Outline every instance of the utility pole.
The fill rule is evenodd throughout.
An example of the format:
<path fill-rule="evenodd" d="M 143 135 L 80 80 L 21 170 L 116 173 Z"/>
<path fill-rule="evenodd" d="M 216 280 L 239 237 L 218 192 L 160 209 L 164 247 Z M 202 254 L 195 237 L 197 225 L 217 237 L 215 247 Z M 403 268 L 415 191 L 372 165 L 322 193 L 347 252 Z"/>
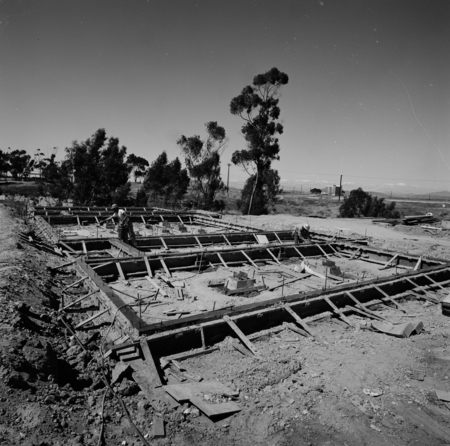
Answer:
<path fill-rule="evenodd" d="M 342 176 L 344 175 L 340 175 L 340 179 L 339 192 L 339 197 L 338 201 L 340 201 L 341 197 L 342 181 Z"/>
<path fill-rule="evenodd" d="M 230 168 L 231 164 L 230 163 L 226 164 L 228 165 L 228 169 L 227 182 L 227 196 L 229 199 L 229 180 Z"/>

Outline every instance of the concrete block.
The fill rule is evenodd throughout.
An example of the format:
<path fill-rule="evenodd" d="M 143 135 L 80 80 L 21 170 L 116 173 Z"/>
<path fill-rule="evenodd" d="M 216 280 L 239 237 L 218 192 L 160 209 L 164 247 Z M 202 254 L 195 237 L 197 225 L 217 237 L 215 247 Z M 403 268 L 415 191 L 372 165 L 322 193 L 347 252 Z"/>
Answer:
<path fill-rule="evenodd" d="M 229 290 L 235 290 L 245 288 L 250 288 L 255 286 L 256 281 L 253 279 L 245 279 L 241 280 L 234 277 L 231 277 L 226 280 L 225 288 Z"/>

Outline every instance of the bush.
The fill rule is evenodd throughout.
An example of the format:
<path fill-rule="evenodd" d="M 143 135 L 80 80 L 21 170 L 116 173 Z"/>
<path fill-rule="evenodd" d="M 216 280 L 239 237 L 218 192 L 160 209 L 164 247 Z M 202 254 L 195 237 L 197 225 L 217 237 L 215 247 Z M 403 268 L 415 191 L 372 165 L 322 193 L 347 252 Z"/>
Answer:
<path fill-rule="evenodd" d="M 392 201 L 388 206 L 384 202 L 384 198 L 373 197 L 361 188 L 358 189 L 352 190 L 348 198 L 344 198 L 344 201 L 339 210 L 339 216 L 344 218 L 365 217 L 390 218 L 400 218 L 400 213 L 395 209 L 396 203 Z"/>

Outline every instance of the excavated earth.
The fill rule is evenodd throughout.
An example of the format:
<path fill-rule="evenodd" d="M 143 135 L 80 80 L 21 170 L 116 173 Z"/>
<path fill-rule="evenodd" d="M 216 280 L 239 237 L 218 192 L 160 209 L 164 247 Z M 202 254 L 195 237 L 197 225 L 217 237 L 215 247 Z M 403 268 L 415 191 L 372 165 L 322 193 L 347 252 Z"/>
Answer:
<path fill-rule="evenodd" d="M 101 361 L 100 349 L 108 328 L 104 326 L 76 334 L 87 348 L 82 350 L 73 336 L 57 318 L 63 288 L 77 279 L 69 269 L 53 275 L 47 267 L 62 264 L 64 259 L 35 249 L 19 240 L 18 232 L 32 232 L 34 227 L 13 215 L 0 204 L 0 445 L 54 446 L 98 445 L 103 424 L 105 445 L 144 445 L 130 423 L 131 419 L 150 445 L 266 445 L 275 446 L 302 445 L 392 446 L 409 445 L 450 445 L 450 407 L 437 398 L 435 390 L 450 390 L 449 320 L 441 314 L 440 306 L 419 300 L 403 300 L 410 317 L 391 307 L 379 306 L 378 314 L 393 322 L 423 321 L 425 331 L 409 338 L 396 338 L 367 329 L 370 321 L 356 316 L 349 316 L 356 328 L 351 328 L 335 318 L 323 319 L 310 326 L 317 336 L 306 338 L 285 328 L 276 333 L 263 333 L 254 342 L 260 358 L 244 355 L 232 347 L 229 337 L 212 353 L 182 361 L 183 367 L 209 381 L 217 380 L 240 393 L 236 400 L 242 410 L 234 415 L 212 421 L 188 403 L 173 409 L 165 405 L 158 414 L 131 376 L 112 376 L 117 364 L 112 360 Z M 332 233 L 340 230 L 362 235 L 368 230 L 373 246 L 450 258 L 450 243 L 446 237 L 435 238 L 420 230 L 375 227 L 368 221 L 328 220 L 310 221 L 314 228 Z M 266 229 L 282 221 L 286 228 L 299 221 L 287 216 L 269 216 L 252 219 L 251 224 Z M 152 422 L 156 414 L 164 418 L 166 434 L 164 438 L 153 438 Z M 114 377 L 113 389 L 121 398 L 129 414 L 129 418 L 106 386 L 104 377 L 110 382 Z M 73 295 L 85 293 L 81 286 L 73 290 Z M 242 224 L 248 223 L 248 219 L 229 218 Z M 73 322 L 81 320 L 83 316 L 72 314 Z"/>

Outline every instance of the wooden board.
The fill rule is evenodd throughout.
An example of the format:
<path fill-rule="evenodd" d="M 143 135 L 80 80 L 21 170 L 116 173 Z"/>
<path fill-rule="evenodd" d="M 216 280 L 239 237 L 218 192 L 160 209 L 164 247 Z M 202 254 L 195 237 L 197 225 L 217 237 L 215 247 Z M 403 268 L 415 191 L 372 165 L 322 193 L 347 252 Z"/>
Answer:
<path fill-rule="evenodd" d="M 233 402 L 228 402 L 215 404 L 209 403 L 200 398 L 193 397 L 190 401 L 193 404 L 208 417 L 212 417 L 221 415 L 221 416 L 238 412 L 241 410 L 240 406 Z"/>
<path fill-rule="evenodd" d="M 158 438 L 165 437 L 165 431 L 164 420 L 160 417 L 157 416 L 153 418 L 153 436 L 154 438 Z"/>
<path fill-rule="evenodd" d="M 162 387 L 166 392 L 170 394 L 173 398 L 179 402 L 183 402 L 188 401 L 192 398 L 198 397 L 202 394 L 220 394 L 229 397 L 236 397 L 240 394 L 217 381 L 206 381 L 204 382 L 187 383 L 183 384 L 167 385 Z"/>
<path fill-rule="evenodd" d="M 224 315 L 223 318 L 246 346 L 247 346 L 252 353 L 257 357 L 258 353 L 256 349 L 253 345 L 245 335 L 234 322 L 235 321 L 232 321 L 228 315 Z"/>

